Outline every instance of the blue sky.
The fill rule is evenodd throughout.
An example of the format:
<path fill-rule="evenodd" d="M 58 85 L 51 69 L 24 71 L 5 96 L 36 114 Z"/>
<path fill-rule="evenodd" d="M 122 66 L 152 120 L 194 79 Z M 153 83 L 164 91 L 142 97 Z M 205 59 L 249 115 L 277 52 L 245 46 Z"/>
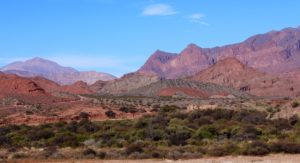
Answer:
<path fill-rule="evenodd" d="M 37 56 L 53 60 L 63 65 L 73 67 L 80 70 L 94 70 L 106 72 L 119 76 L 125 73 L 137 70 L 156 49 L 172 52 L 179 52 L 190 43 L 195 43 L 202 47 L 211 47 L 240 42 L 252 35 L 280 29 L 287 27 L 296 27 L 300 25 L 300 1 L 296 0 L 208 0 L 0 0 L 0 67 L 17 60 L 24 60 Z"/>

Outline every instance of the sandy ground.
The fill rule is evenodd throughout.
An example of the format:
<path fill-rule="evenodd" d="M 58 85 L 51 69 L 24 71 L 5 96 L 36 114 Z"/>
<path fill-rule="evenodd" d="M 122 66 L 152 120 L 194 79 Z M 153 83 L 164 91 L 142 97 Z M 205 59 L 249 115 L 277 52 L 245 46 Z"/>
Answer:
<path fill-rule="evenodd" d="M 27 163 L 40 163 L 38 162 L 45 163 L 300 163 L 300 155 L 285 155 L 281 154 L 283 155 L 270 155 L 262 157 L 244 156 L 231 156 L 215 158 L 204 158 L 200 159 L 182 160 L 172 161 L 174 160 L 42 160 L 24 160 L 12 161 L 8 161 L 6 162 Z"/>

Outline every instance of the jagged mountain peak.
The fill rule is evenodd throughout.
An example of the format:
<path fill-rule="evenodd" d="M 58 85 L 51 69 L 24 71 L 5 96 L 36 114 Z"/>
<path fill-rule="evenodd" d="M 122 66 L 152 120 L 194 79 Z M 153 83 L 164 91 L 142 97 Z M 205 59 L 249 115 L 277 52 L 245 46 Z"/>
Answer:
<path fill-rule="evenodd" d="M 259 34 L 251 37 L 240 43 L 228 45 L 220 47 L 210 48 L 202 48 L 194 44 L 190 44 L 180 53 L 165 62 L 161 62 L 160 58 L 154 57 L 156 55 L 151 56 L 147 61 L 138 71 L 141 72 L 153 73 L 166 78 L 176 78 L 193 75 L 200 71 L 205 69 L 221 60 L 229 57 L 238 59 L 242 63 L 246 65 L 257 69 L 260 71 L 270 73 L 277 73 L 288 72 L 300 67 L 300 27 L 296 28 L 287 28 L 277 31 L 273 31 L 263 34 Z M 155 64 L 157 63 L 164 63 L 162 64 Z"/>

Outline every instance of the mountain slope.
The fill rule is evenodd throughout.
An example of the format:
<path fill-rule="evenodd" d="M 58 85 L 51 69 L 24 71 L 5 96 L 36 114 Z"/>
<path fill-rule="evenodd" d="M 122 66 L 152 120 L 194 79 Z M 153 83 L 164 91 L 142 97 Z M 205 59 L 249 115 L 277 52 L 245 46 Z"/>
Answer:
<path fill-rule="evenodd" d="M 99 92 L 101 94 L 105 94 L 118 95 L 128 91 L 142 87 L 158 81 L 161 79 L 157 76 L 153 75 L 147 75 L 139 73 L 131 73 L 126 75 L 125 75 L 119 79 L 114 80 L 107 83 L 105 85 Z"/>
<path fill-rule="evenodd" d="M 115 79 L 115 77 L 109 74 L 96 72 L 92 71 L 82 72 L 80 72 L 72 68 L 60 66 L 60 65 L 54 62 L 40 58 L 33 58 L 35 59 L 28 60 L 24 62 L 16 62 L 8 65 L 0 69 L 0 71 L 11 74 L 16 74 L 20 76 L 27 77 L 41 76 L 58 83 L 64 85 L 72 84 L 78 81 L 83 81 L 89 83 L 87 84 L 92 84 L 97 81 L 100 80 L 111 80 Z"/>
<path fill-rule="evenodd" d="M 150 84 L 146 86 L 131 90 L 127 92 L 124 92 L 123 95 L 144 96 L 151 96 L 155 97 L 160 96 L 185 97 L 209 98 L 225 98 L 246 97 L 250 97 L 248 94 L 218 85 L 210 83 L 206 83 L 187 80 L 179 79 L 164 79 Z"/>
<path fill-rule="evenodd" d="M 266 73 L 262 73 L 252 68 L 248 67 L 243 64 L 238 60 L 234 58 L 227 58 L 225 59 L 220 61 L 216 64 L 198 73 L 191 77 L 192 80 L 200 81 L 205 82 L 214 83 L 230 87 L 237 88 L 238 88 L 242 86 L 247 82 L 255 78 L 264 77 Z"/>
<path fill-rule="evenodd" d="M 0 97 L 8 96 L 13 95 L 21 95 L 40 96 L 45 96 L 47 95 L 45 90 L 38 85 L 38 84 L 33 81 L 29 79 L 20 77 L 16 75 L 12 75 L 0 74 Z"/>
<path fill-rule="evenodd" d="M 41 104 L 39 103 L 48 104 L 63 101 L 70 100 L 66 98 L 56 97 L 55 97 L 44 88 L 31 78 L 26 78 L 22 77 L 12 74 L 6 74 L 0 73 L 0 101 L 5 105 L 9 103 L 9 105 L 18 105 L 18 103 L 27 104 Z M 39 79 L 39 83 L 43 82 Z"/>
<path fill-rule="evenodd" d="M 146 62 L 142 67 L 139 73 L 152 74 L 157 74 L 161 75 L 167 72 L 167 67 L 165 67 L 166 63 L 167 63 L 171 60 L 176 57 L 177 54 L 169 53 L 158 50 L 146 61 Z"/>
<path fill-rule="evenodd" d="M 156 55 L 155 52 L 144 65 L 137 71 L 147 73 L 156 74 L 163 77 L 171 78 L 175 78 L 192 75 L 208 67 L 225 58 L 232 57 L 236 58 L 244 64 L 259 70 L 259 71 L 276 74 L 277 73 L 287 72 L 300 67 L 300 28 L 287 28 L 280 31 L 274 31 L 264 34 L 262 34 L 251 37 L 243 42 L 222 47 L 208 48 L 202 48 L 192 44 L 187 46 L 181 53 L 173 55 L 167 60 L 161 62 L 159 57 L 152 57 Z M 150 64 L 154 63 L 159 63 L 154 66 Z"/>
<path fill-rule="evenodd" d="M 228 58 L 218 62 L 218 63 L 188 78 L 192 80 L 217 84 L 238 89 L 242 91 L 245 91 L 251 94 L 259 96 L 295 96 L 300 94 L 299 84 L 298 80 L 293 79 L 286 76 L 281 76 L 268 74 L 260 72 L 243 64 L 235 58 Z"/>

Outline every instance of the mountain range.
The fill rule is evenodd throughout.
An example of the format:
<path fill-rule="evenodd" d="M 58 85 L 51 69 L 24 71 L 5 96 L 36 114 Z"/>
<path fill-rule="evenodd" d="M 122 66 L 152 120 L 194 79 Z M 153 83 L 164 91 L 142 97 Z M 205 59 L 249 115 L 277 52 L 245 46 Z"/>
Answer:
<path fill-rule="evenodd" d="M 231 95 L 236 96 L 243 96 L 246 94 L 250 94 L 258 96 L 300 96 L 300 28 L 287 28 L 280 31 L 274 31 L 263 34 L 253 36 L 240 43 L 220 47 L 210 48 L 202 48 L 194 44 L 188 45 L 183 51 L 178 54 L 165 52 L 158 50 L 150 57 L 142 67 L 135 72 L 129 73 L 118 79 L 112 75 L 90 71 L 91 72 L 80 72 L 75 69 L 61 66 L 54 62 L 40 58 L 36 58 L 23 62 L 16 62 L 8 65 L 0 69 L 2 71 L 7 74 L 16 74 L 22 77 L 28 77 L 47 92 L 66 92 L 74 94 L 90 94 L 97 93 L 101 94 L 124 95 L 159 96 L 177 96 L 177 95 L 198 97 L 225 96 Z M 243 93 L 240 94 L 230 89 L 234 89 Z"/>
<path fill-rule="evenodd" d="M 254 68 L 260 71 L 275 74 L 287 72 L 291 71 L 300 67 L 300 27 L 298 28 L 287 28 L 280 31 L 274 31 L 253 36 L 240 43 L 220 47 L 210 48 L 202 48 L 194 44 L 188 45 L 183 51 L 178 54 L 174 54 L 161 51 L 156 51 L 138 71 L 139 72 L 147 74 L 156 74 L 163 77 L 170 78 L 176 78 L 184 76 L 190 76 L 215 64 L 219 61 L 225 58 L 232 57 L 237 59 L 247 66 Z"/>

